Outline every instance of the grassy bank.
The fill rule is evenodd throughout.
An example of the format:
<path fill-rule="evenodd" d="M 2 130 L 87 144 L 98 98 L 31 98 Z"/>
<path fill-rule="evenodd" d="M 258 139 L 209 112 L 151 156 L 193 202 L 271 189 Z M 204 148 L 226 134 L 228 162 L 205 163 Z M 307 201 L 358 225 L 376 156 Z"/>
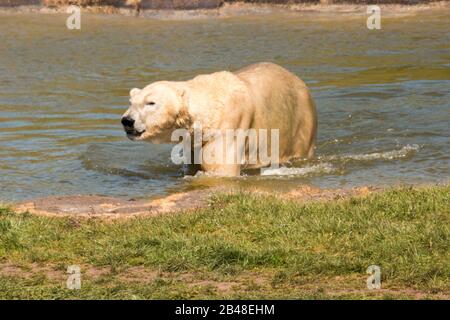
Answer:
<path fill-rule="evenodd" d="M 77 220 L 67 218 L 49 218 L 15 213 L 5 208 L 0 209 L 0 298 L 134 298 L 138 299 L 157 298 L 412 298 L 449 298 L 450 186 L 437 186 L 422 189 L 400 188 L 363 197 L 329 202 L 304 203 L 248 194 L 216 195 L 207 209 L 152 218 L 139 218 L 121 221 Z M 67 265 L 80 265 L 82 272 L 82 290 L 68 290 L 65 286 Z M 368 290 L 366 286 L 366 268 L 374 264 L 380 266 L 382 274 L 382 290 Z"/>

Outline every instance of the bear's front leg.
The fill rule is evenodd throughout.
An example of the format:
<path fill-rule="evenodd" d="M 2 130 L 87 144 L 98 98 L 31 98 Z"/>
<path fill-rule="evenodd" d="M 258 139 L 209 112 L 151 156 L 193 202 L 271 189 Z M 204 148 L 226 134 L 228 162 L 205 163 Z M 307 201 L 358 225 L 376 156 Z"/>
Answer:
<path fill-rule="evenodd" d="M 236 159 L 236 152 L 235 148 L 231 147 L 227 147 L 222 143 L 221 139 L 209 142 L 203 146 L 202 151 L 201 167 L 203 172 L 210 174 L 221 176 L 240 176 L 240 171 L 241 166 Z"/>

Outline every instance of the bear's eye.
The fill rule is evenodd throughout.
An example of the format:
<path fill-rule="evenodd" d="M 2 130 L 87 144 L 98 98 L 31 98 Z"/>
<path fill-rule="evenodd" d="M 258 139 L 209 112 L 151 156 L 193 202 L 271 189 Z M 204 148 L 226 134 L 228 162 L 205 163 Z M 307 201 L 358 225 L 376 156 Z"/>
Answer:
<path fill-rule="evenodd" d="M 155 105 L 155 102 L 149 102 L 145 105 Z"/>

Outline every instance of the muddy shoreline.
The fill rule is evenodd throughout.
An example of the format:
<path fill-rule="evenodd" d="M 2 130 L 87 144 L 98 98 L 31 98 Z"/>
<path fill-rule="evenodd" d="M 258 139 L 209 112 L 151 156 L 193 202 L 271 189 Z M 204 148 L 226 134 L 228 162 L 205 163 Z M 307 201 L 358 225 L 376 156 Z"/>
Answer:
<path fill-rule="evenodd" d="M 412 14 L 426 10 L 437 10 L 450 8 L 450 1 L 412 1 L 408 0 L 368 1 L 363 0 L 345 1 L 268 1 L 231 1 L 213 0 L 183 1 L 149 1 L 137 6 L 135 0 L 127 0 L 123 2 L 113 2 L 91 1 L 89 5 L 83 5 L 84 1 L 73 1 L 68 3 L 82 3 L 81 11 L 86 13 L 143 17 L 159 19 L 173 19 L 178 20 L 189 19 L 223 17 L 283 14 L 328 14 L 351 15 L 366 15 L 367 4 L 378 4 L 385 15 Z M 0 0 L 0 14 L 17 13 L 39 13 L 43 14 L 66 13 L 68 6 L 65 1 L 17 0 Z"/>
<path fill-rule="evenodd" d="M 287 192 L 280 192 L 272 193 L 255 188 L 237 189 L 222 187 L 213 187 L 201 190 L 196 190 L 171 194 L 163 197 L 142 199 L 112 197 L 95 195 L 81 195 L 51 196 L 22 201 L 15 203 L 10 206 L 12 210 L 18 213 L 29 213 L 34 215 L 52 217 L 68 217 L 78 219 L 97 219 L 110 221 L 141 217 L 152 217 L 170 214 L 189 212 L 208 207 L 214 194 L 235 194 L 240 192 L 263 197 L 274 196 L 278 199 L 303 203 L 320 202 L 329 202 L 358 197 L 363 197 L 395 188 L 405 187 L 405 184 L 385 186 L 368 186 L 335 188 L 321 188 L 305 185 L 301 185 Z M 426 184 L 410 185 L 413 189 L 418 189 L 449 184 L 447 182 L 439 184 Z"/>
<path fill-rule="evenodd" d="M 171 9 L 180 10 L 203 9 L 216 9 L 226 4 L 241 3 L 256 5 L 268 4 L 273 5 L 289 5 L 306 4 L 315 5 L 319 4 L 324 5 L 334 5 L 338 4 L 351 5 L 362 5 L 373 4 L 382 5 L 391 4 L 412 5 L 427 4 L 441 2 L 443 0 L 0 0 L 0 7 L 37 6 L 55 8 L 70 5 L 78 5 L 82 7 L 90 7 L 94 6 L 109 7 L 124 7 L 146 9 Z"/>
<path fill-rule="evenodd" d="M 55 217 L 90 218 L 97 218 L 110 220 L 119 218 L 148 217 L 171 213 L 190 211 L 207 207 L 211 196 L 216 193 L 234 193 L 240 191 L 224 188 L 217 187 L 204 190 L 199 190 L 177 193 L 154 199 L 123 199 L 119 198 L 93 195 L 53 196 L 40 198 L 16 203 L 11 207 L 16 213 L 27 212 L 35 215 Z M 377 187 L 361 187 L 334 189 L 322 189 L 305 185 L 284 193 L 277 193 L 276 198 L 303 202 L 318 201 L 332 201 L 357 196 L 364 196 L 384 189 Z M 268 197 L 268 193 L 257 189 L 253 190 L 248 189 L 240 192 L 250 193 Z"/>

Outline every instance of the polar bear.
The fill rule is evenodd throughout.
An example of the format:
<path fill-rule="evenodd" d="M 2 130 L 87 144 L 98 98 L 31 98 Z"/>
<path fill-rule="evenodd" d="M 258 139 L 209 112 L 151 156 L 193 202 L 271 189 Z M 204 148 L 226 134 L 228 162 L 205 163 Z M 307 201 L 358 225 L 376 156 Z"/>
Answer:
<path fill-rule="evenodd" d="M 192 135 L 194 123 L 200 123 L 202 130 L 255 129 L 278 130 L 277 150 L 278 154 L 277 162 L 281 164 L 296 158 L 311 158 L 314 154 L 317 126 L 317 117 L 314 101 L 305 83 L 296 76 L 282 67 L 272 63 L 262 62 L 248 66 L 233 72 L 223 71 L 197 76 L 189 81 L 157 81 L 141 89 L 134 88 L 130 92 L 130 107 L 124 114 L 121 121 L 128 138 L 134 141 L 145 141 L 153 143 L 173 143 L 172 134 L 176 129 L 185 129 Z M 200 169 L 205 172 L 219 175 L 232 176 L 240 175 L 241 169 L 265 167 L 269 164 L 259 161 L 249 164 L 248 157 L 239 162 L 233 163 L 224 162 L 200 163 Z M 219 139 L 213 137 L 201 142 L 202 154 L 214 154 Z M 248 139 L 240 147 L 248 153 Z M 269 136 L 267 140 L 269 145 L 274 143 Z M 225 150 L 228 155 L 236 151 Z"/>

